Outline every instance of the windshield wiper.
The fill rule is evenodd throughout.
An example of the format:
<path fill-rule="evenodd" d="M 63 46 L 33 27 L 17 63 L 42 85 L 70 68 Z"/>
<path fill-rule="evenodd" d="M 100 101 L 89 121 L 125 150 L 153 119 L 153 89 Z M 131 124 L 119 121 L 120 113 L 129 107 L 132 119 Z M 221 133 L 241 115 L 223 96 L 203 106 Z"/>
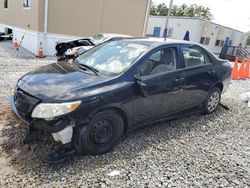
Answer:
<path fill-rule="evenodd" d="M 95 73 L 95 75 L 99 76 L 99 71 L 93 67 L 89 66 L 88 65 L 79 63 L 77 60 L 74 61 L 75 63 L 76 64 L 80 67 L 86 69 L 86 68 L 90 70 Z"/>

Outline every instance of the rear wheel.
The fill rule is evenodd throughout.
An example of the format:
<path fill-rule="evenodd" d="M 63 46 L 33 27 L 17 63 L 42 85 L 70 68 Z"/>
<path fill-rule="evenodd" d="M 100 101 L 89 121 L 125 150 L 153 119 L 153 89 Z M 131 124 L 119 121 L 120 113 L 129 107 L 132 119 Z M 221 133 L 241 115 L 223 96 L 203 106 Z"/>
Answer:
<path fill-rule="evenodd" d="M 221 90 L 218 88 L 216 87 L 214 88 L 210 91 L 208 96 L 206 100 L 203 105 L 203 113 L 208 114 L 213 113 L 217 108 L 220 102 L 221 98 Z"/>
<path fill-rule="evenodd" d="M 81 131 L 81 144 L 83 153 L 92 154 L 100 154 L 105 153 L 113 149 L 114 147 L 119 141 L 123 134 L 124 130 L 124 125 L 122 117 L 116 112 L 112 110 L 106 110 L 97 114 L 91 119 L 90 123 L 87 128 L 83 128 Z"/>

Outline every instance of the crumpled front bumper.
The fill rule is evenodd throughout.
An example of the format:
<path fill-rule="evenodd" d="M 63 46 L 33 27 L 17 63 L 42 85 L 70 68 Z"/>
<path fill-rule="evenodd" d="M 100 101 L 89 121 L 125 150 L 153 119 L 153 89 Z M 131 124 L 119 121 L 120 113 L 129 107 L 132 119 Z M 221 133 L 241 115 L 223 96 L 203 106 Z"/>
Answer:
<path fill-rule="evenodd" d="M 33 121 L 26 118 L 22 116 L 22 114 L 18 112 L 18 111 L 15 104 L 14 96 L 9 96 L 8 99 L 8 101 L 11 107 L 13 112 L 26 124 L 28 125 L 32 124 Z"/>
<path fill-rule="evenodd" d="M 28 125 L 30 131 L 32 131 L 32 128 L 39 128 L 45 131 L 46 131 L 50 132 L 55 140 L 56 141 L 60 141 L 64 144 L 71 142 L 73 134 L 73 131 L 72 126 L 68 126 L 68 124 L 64 122 L 64 124 L 60 124 L 60 127 L 55 125 L 51 126 L 47 124 L 43 121 L 40 121 L 40 123 L 37 121 L 32 120 L 28 120 L 28 119 L 23 117 L 21 113 L 19 113 L 16 107 L 14 96 L 8 96 L 8 101 L 13 111 L 22 121 Z M 60 148 L 60 149 L 55 152 L 54 152 L 47 156 L 47 157 L 44 161 L 48 163 L 55 163 L 60 162 L 73 157 L 78 154 L 79 154 L 79 151 L 75 148 Z M 32 142 L 34 138 L 29 136 L 28 137 L 29 133 L 24 139 L 24 143 L 28 143 Z M 43 124 L 45 125 L 43 127 L 42 123 Z"/>
<path fill-rule="evenodd" d="M 15 101 L 13 96 L 9 96 L 11 97 L 8 97 L 9 104 L 10 104 L 13 111 L 23 122 L 30 126 L 32 125 L 35 128 L 39 130 L 41 130 L 50 133 L 54 133 L 58 132 L 62 130 L 69 125 L 69 120 L 65 118 L 61 118 L 55 121 L 48 122 L 44 120 L 37 120 L 25 118 L 18 110 L 16 107 Z"/>

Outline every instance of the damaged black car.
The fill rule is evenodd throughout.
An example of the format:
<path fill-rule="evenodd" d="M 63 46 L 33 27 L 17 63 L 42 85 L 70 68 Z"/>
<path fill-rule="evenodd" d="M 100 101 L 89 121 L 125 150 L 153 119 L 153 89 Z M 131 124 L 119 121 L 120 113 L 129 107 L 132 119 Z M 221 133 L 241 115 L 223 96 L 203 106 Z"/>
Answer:
<path fill-rule="evenodd" d="M 88 37 L 75 39 L 59 42 L 57 43 L 55 47 L 56 51 L 56 56 L 58 60 L 59 61 L 63 61 L 76 58 L 77 57 L 84 52 L 102 43 L 109 41 L 117 40 L 125 38 L 131 38 L 132 36 L 120 34 L 102 33 L 100 34 L 98 34 L 92 37 Z"/>
<path fill-rule="evenodd" d="M 146 125 L 165 120 L 175 119 L 181 116 L 196 112 L 211 113 L 215 111 L 220 103 L 221 95 L 227 88 L 230 82 L 230 76 L 231 72 L 230 65 L 227 61 L 221 60 L 198 44 L 189 42 L 170 40 L 162 42 L 151 39 L 123 39 L 102 44 L 85 52 L 73 61 L 54 63 L 30 72 L 22 77 L 17 84 L 14 95 L 8 98 L 13 110 L 29 127 L 31 131 L 38 130 L 51 134 L 54 140 L 63 144 L 71 143 L 71 147 L 57 151 L 48 156 L 46 162 L 53 162 L 62 160 L 79 153 L 94 154 L 100 154 L 108 152 L 114 148 L 123 136 L 130 131 Z"/>

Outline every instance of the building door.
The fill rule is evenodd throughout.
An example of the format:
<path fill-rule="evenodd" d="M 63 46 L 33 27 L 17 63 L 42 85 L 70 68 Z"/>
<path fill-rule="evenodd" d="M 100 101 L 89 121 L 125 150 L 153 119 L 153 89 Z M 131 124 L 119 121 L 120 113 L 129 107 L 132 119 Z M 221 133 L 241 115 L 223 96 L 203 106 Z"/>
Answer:
<path fill-rule="evenodd" d="M 160 37 L 161 28 L 159 27 L 154 27 L 154 30 L 153 35 L 156 37 Z"/>

